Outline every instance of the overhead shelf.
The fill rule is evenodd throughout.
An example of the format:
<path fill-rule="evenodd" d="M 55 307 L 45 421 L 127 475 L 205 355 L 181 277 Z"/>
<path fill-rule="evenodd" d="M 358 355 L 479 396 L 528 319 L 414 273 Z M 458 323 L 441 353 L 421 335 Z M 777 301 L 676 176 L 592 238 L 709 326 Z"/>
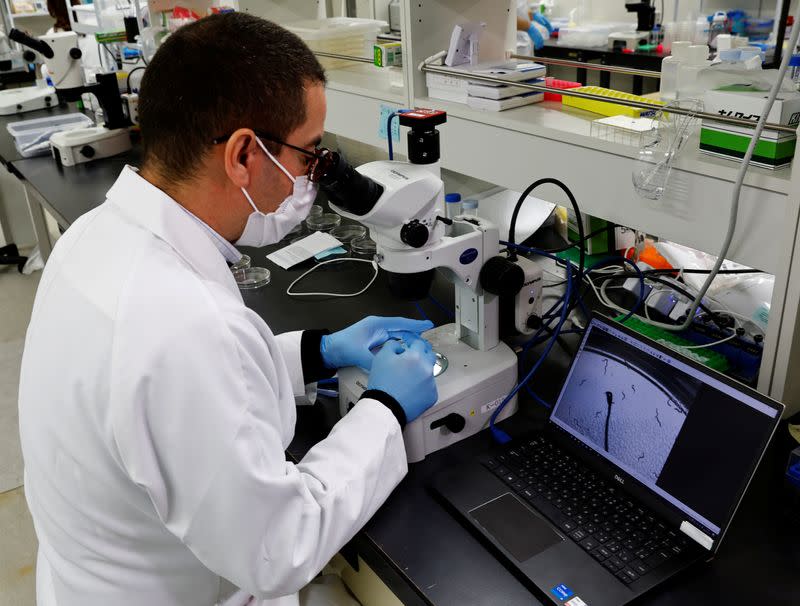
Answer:
<path fill-rule="evenodd" d="M 696 139 L 688 142 L 674 173 L 675 193 L 660 201 L 644 200 L 637 195 L 631 182 L 637 148 L 610 142 L 590 136 L 590 124 L 596 115 L 583 111 L 564 108 L 559 104 L 547 102 L 501 112 L 475 111 L 464 105 L 427 98 L 418 98 L 415 105 L 447 110 L 448 122 L 441 129 L 442 167 L 520 191 L 538 177 L 552 176 L 562 180 L 575 194 L 583 211 L 614 222 L 643 230 L 698 249 L 713 252 L 720 247 L 725 236 L 730 198 L 738 164 L 699 153 Z M 779 269 L 783 253 L 778 247 L 763 246 L 781 232 L 789 210 L 787 197 L 791 176 L 790 169 L 779 171 L 751 168 L 741 195 L 740 224 L 729 255 L 732 260 L 774 273 Z M 567 203 L 562 193 L 545 189 L 538 196 L 553 202 Z"/>
<path fill-rule="evenodd" d="M 45 11 L 38 11 L 34 12 L 13 13 L 12 16 L 15 20 L 17 19 L 33 17 L 50 17 L 49 12 Z"/>
<path fill-rule="evenodd" d="M 610 142 L 600 138 L 591 136 L 591 123 L 602 116 L 589 112 L 564 106 L 557 102 L 544 102 L 499 112 L 473 110 L 465 104 L 449 102 L 434 98 L 422 97 L 415 100 L 415 106 L 438 108 L 447 111 L 448 115 L 486 125 L 592 149 L 600 152 L 635 158 L 638 151 L 636 147 Z M 716 179 L 733 182 L 739 167 L 738 163 L 700 153 L 696 137 L 688 142 L 675 164 L 679 170 Z M 788 194 L 791 180 L 791 168 L 775 170 L 751 167 L 746 174 L 745 184 L 781 194 Z"/>
<path fill-rule="evenodd" d="M 403 80 L 403 72 L 390 68 L 381 68 L 365 63 L 354 63 L 350 66 L 327 71 L 329 89 L 403 105 L 407 104 L 407 95 Z"/>

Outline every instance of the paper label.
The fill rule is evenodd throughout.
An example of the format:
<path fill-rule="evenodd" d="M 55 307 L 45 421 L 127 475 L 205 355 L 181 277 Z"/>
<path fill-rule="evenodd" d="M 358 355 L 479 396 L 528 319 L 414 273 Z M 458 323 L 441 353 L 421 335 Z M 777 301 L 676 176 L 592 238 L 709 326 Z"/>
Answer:
<path fill-rule="evenodd" d="M 571 597 L 575 593 L 565 585 L 561 584 L 551 589 L 551 593 L 561 600 L 564 600 Z"/>
<path fill-rule="evenodd" d="M 492 411 L 499 406 L 501 402 L 506 398 L 504 397 L 500 397 L 493 401 L 486 404 L 482 406 L 480 410 L 481 414 L 486 414 Z"/>
<path fill-rule="evenodd" d="M 342 243 L 329 234 L 322 232 L 316 232 L 302 239 L 268 255 L 267 259 L 271 261 L 283 269 L 287 269 L 312 257 L 322 252 L 342 245 Z"/>
<path fill-rule="evenodd" d="M 577 596 L 567 602 L 565 602 L 565 606 L 587 606 L 587 603 L 579 597 Z"/>
<path fill-rule="evenodd" d="M 688 521 L 683 521 L 680 526 L 680 530 L 699 544 L 708 550 L 712 549 L 713 545 L 713 539 L 704 533 Z"/>
<path fill-rule="evenodd" d="M 378 135 L 380 139 L 387 140 L 388 136 L 387 125 L 387 121 L 390 115 L 398 109 L 388 105 L 382 104 L 380 110 Z M 400 138 L 400 131 L 399 118 L 397 117 L 392 120 L 392 140 L 395 142 L 399 142 Z"/>

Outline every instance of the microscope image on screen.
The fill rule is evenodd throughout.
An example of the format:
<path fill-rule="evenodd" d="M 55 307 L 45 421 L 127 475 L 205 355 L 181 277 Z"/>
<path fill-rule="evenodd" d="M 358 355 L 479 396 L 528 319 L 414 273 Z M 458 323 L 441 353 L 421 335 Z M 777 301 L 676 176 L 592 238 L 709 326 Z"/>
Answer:
<path fill-rule="evenodd" d="M 645 478 L 657 481 L 666 461 L 701 386 L 698 380 L 678 372 L 666 362 L 654 358 L 601 330 L 595 329 L 591 333 L 575 364 L 571 377 L 555 412 L 554 416 L 586 438 L 601 452 L 606 453 Z"/>

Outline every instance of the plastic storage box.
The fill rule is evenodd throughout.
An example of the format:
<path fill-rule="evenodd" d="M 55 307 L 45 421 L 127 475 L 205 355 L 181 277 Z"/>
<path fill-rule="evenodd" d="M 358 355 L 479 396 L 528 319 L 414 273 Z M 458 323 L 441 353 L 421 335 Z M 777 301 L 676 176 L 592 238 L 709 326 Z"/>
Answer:
<path fill-rule="evenodd" d="M 94 126 L 92 119 L 80 112 L 14 122 L 7 125 L 8 132 L 14 138 L 15 146 L 20 155 L 26 158 L 50 153 L 49 145 L 36 145 L 37 142 L 49 141 L 49 135 L 62 131 Z"/>
<path fill-rule="evenodd" d="M 371 58 L 378 33 L 389 26 L 386 22 L 377 20 L 339 17 L 316 20 L 304 20 L 286 24 L 285 28 L 294 33 L 304 40 L 311 50 L 353 56 Z M 320 62 L 325 69 L 338 69 L 355 65 L 352 61 L 320 57 Z"/>

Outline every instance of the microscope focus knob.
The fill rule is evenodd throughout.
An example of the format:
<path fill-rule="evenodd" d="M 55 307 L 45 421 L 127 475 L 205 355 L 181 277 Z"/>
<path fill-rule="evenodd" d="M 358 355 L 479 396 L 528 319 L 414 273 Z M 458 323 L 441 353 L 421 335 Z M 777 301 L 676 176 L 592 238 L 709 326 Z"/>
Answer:
<path fill-rule="evenodd" d="M 33 63 L 36 59 L 36 55 L 33 51 L 29 50 L 25 50 L 23 53 L 23 58 L 26 62 L 31 63 Z"/>
<path fill-rule="evenodd" d="M 80 48 L 74 47 L 69 50 L 69 54 L 72 59 L 77 60 L 81 58 L 82 56 L 82 52 Z"/>
<path fill-rule="evenodd" d="M 432 430 L 443 426 L 453 433 L 460 433 L 465 428 L 466 422 L 463 416 L 457 413 L 451 413 L 436 420 L 431 423 L 430 428 Z"/>
<path fill-rule="evenodd" d="M 79 153 L 83 156 L 90 159 L 94 157 L 96 152 L 94 148 L 89 145 L 85 145 L 79 149 Z"/>
<path fill-rule="evenodd" d="M 402 226 L 400 234 L 401 241 L 414 248 L 420 248 L 427 243 L 429 235 L 429 231 L 427 227 L 415 219 Z"/>
<path fill-rule="evenodd" d="M 502 256 L 496 256 L 489 259 L 481 269 L 479 277 L 481 286 L 487 291 L 498 296 L 514 296 L 522 289 L 525 279 L 525 274 L 523 269 L 517 264 Z"/>

